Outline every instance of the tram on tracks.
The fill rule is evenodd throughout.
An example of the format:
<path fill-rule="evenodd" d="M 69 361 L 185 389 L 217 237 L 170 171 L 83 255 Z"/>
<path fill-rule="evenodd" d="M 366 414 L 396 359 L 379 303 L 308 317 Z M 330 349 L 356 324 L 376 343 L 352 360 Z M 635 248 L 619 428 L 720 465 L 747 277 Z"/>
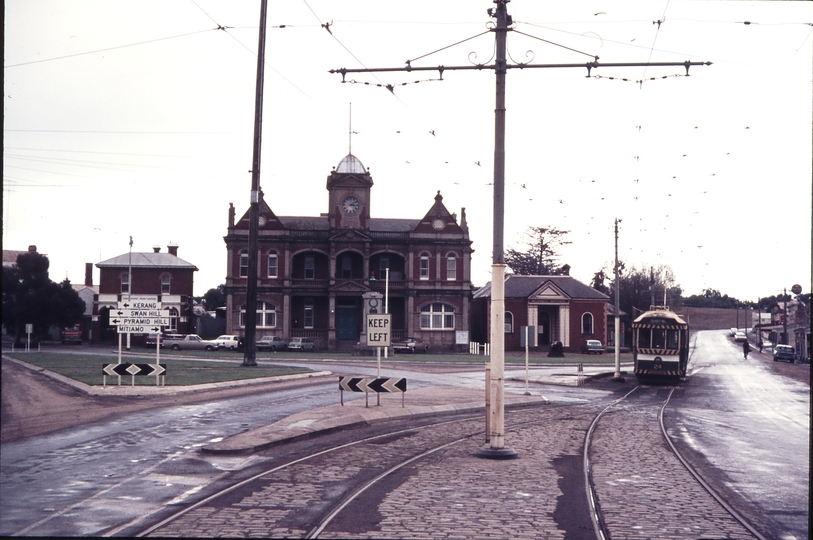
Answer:
<path fill-rule="evenodd" d="M 689 352 L 689 326 L 679 315 L 671 311 L 668 306 L 650 306 L 650 310 L 645 312 L 633 321 L 632 327 L 633 333 L 633 347 L 634 373 L 638 379 L 669 378 L 678 378 L 686 376 Z"/>

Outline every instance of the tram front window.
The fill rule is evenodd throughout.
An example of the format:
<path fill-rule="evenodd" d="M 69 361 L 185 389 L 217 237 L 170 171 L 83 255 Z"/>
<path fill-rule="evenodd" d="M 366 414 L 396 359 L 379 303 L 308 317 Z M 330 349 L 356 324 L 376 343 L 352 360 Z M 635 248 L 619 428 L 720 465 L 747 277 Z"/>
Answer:
<path fill-rule="evenodd" d="M 666 330 L 662 329 L 652 329 L 652 348 L 661 349 L 665 349 L 666 337 Z"/>
<path fill-rule="evenodd" d="M 679 349 L 679 330 L 667 330 L 666 340 L 666 349 L 677 350 Z"/>
<path fill-rule="evenodd" d="M 638 344 L 638 348 L 646 349 L 651 347 L 651 329 L 639 329 Z"/>

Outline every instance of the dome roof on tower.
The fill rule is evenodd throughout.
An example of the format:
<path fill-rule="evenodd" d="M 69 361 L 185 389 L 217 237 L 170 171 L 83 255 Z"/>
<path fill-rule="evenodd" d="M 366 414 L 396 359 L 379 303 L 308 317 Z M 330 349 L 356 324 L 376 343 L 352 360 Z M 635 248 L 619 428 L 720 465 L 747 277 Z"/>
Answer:
<path fill-rule="evenodd" d="M 364 174 L 367 172 L 360 160 L 352 154 L 347 154 L 340 162 L 336 168 L 336 173 L 347 173 Z"/>

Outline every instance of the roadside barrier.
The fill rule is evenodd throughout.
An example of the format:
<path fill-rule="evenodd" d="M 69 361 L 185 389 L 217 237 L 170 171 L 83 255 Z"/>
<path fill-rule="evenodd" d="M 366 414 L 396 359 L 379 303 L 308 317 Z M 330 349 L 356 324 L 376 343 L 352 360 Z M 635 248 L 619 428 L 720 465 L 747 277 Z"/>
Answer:
<path fill-rule="evenodd" d="M 469 342 L 469 354 L 477 355 L 481 354 L 480 351 L 483 350 L 482 354 L 486 356 L 490 356 L 490 343 L 486 343 L 482 344 L 475 342 Z"/>

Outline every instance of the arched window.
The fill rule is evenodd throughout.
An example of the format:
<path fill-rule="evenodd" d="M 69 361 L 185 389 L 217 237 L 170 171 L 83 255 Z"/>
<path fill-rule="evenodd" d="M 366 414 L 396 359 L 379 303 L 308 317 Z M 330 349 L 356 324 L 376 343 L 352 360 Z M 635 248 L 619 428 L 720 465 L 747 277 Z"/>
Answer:
<path fill-rule="evenodd" d="M 510 312 L 505 312 L 504 317 L 504 327 L 505 333 L 513 333 L 513 314 Z"/>
<path fill-rule="evenodd" d="M 171 275 L 167 274 L 161 275 L 161 294 L 170 294 Z"/>
<path fill-rule="evenodd" d="M 242 250 L 239 254 L 239 277 L 248 277 L 248 250 Z"/>
<path fill-rule="evenodd" d="M 419 278 L 422 280 L 429 280 L 429 255 L 426 251 L 420 254 L 420 269 Z"/>
<path fill-rule="evenodd" d="M 276 250 L 271 250 L 268 254 L 268 269 L 267 277 L 272 278 L 278 278 L 278 254 Z"/>
<path fill-rule="evenodd" d="M 275 305 L 267 302 L 259 301 L 257 303 L 256 326 L 264 328 L 276 328 L 276 314 Z M 246 305 L 242 305 L 240 309 L 240 319 L 239 323 L 241 327 L 245 327 Z"/>
<path fill-rule="evenodd" d="M 455 326 L 455 308 L 451 305 L 439 303 L 426 304 L 421 308 L 420 321 L 420 325 L 421 329 L 430 330 L 454 330 Z"/>
<path fill-rule="evenodd" d="M 582 334 L 588 335 L 593 334 L 593 316 L 590 312 L 582 314 Z"/>
<path fill-rule="evenodd" d="M 453 281 L 457 279 L 457 259 L 455 253 L 451 253 L 447 256 L 446 279 L 449 281 Z"/>

